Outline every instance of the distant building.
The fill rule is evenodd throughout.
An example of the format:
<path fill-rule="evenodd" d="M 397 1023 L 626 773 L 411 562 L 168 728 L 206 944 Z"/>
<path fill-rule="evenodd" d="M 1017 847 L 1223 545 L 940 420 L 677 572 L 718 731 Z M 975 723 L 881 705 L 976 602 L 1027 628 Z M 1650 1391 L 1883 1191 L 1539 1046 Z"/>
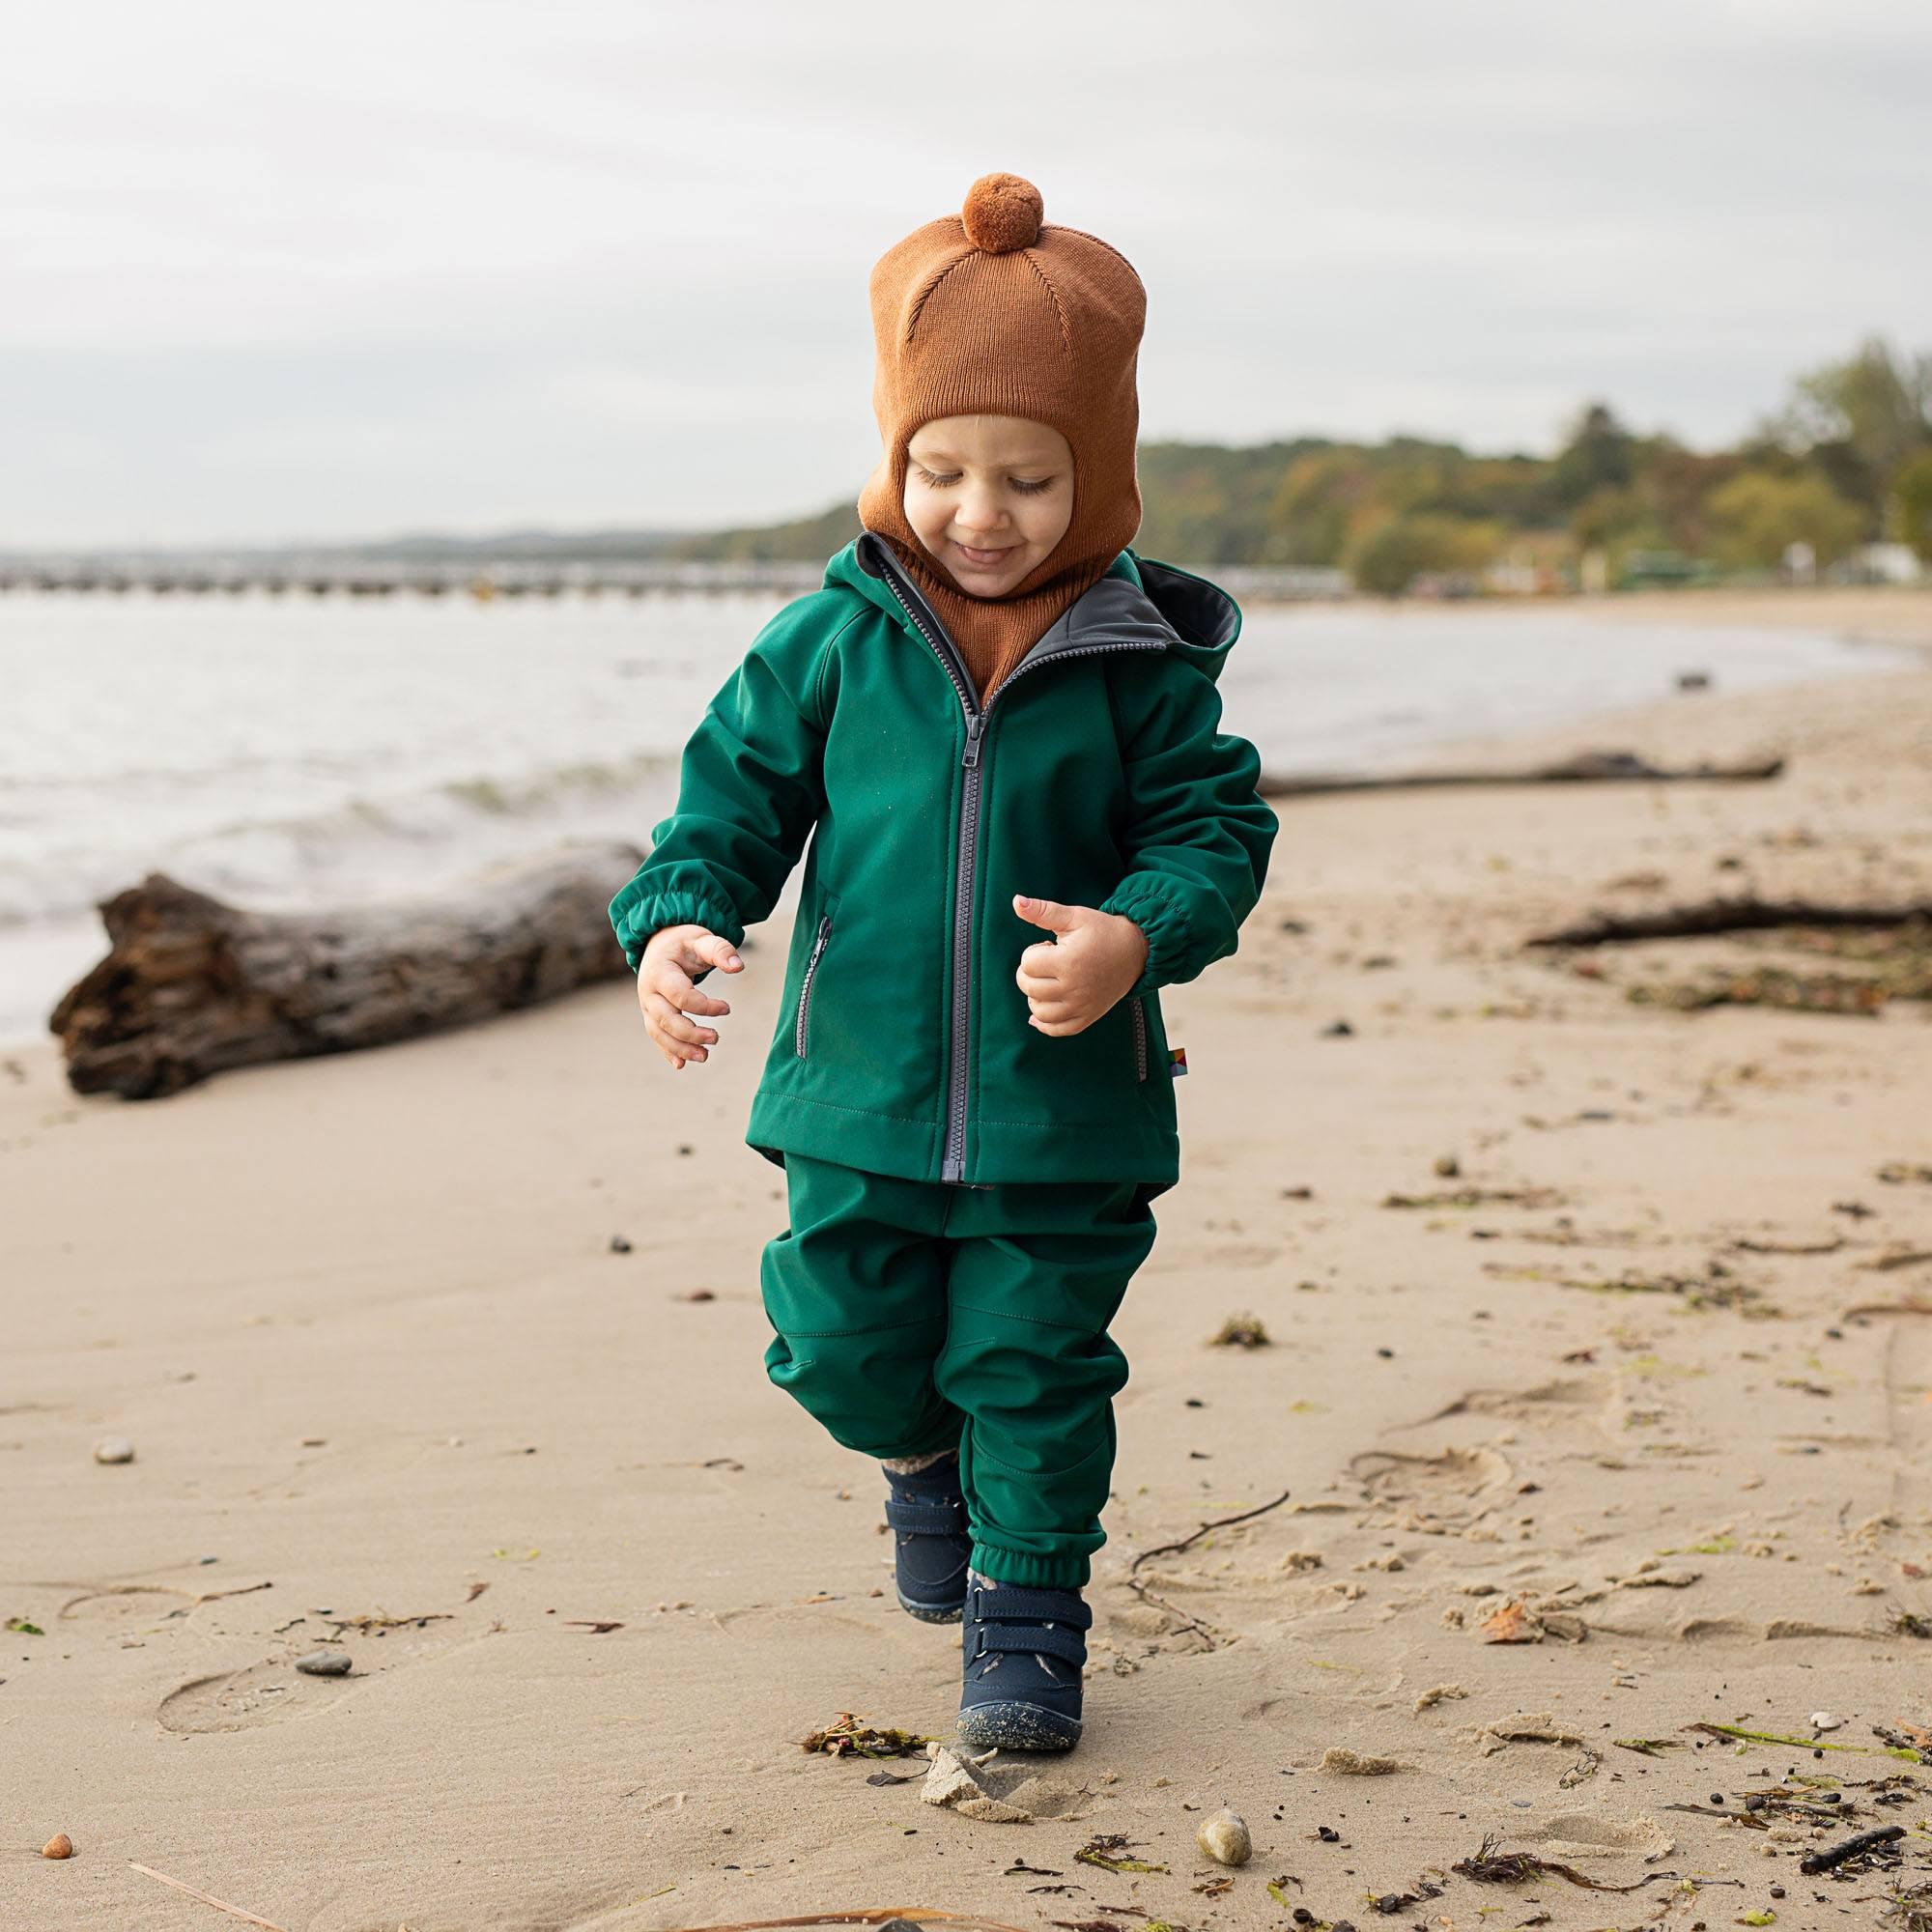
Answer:
<path fill-rule="evenodd" d="M 1895 542 L 1878 542 L 1864 545 L 1854 551 L 1833 574 L 1847 582 L 1860 583 L 1913 584 L 1921 582 L 1927 574 L 1924 566 L 1910 546 Z"/>

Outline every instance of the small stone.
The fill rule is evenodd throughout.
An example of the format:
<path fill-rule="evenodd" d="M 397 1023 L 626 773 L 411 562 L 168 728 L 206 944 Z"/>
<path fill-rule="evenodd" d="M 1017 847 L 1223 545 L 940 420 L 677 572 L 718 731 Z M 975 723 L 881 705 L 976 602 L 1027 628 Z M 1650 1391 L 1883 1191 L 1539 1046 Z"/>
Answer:
<path fill-rule="evenodd" d="M 613 1234 L 609 1240 L 610 1251 L 616 1254 L 627 1254 L 633 1251 L 633 1244 L 629 1238 L 621 1234 Z"/>
<path fill-rule="evenodd" d="M 127 1438 L 119 1436 L 108 1436 L 100 1439 L 94 1447 L 94 1459 L 99 1463 L 108 1465 L 130 1463 L 135 1458 L 134 1446 Z"/>
<path fill-rule="evenodd" d="M 1197 1831 L 1197 1843 L 1204 1854 L 1220 1864 L 1236 1867 L 1246 1864 L 1252 1856 L 1252 1841 L 1249 1829 L 1241 1816 L 1229 1808 L 1224 1807 L 1201 1823 Z"/>
<path fill-rule="evenodd" d="M 1461 1171 L 1459 1158 L 1452 1154 L 1446 1154 L 1437 1158 L 1434 1165 L 1434 1172 L 1438 1178 L 1451 1179 L 1460 1177 Z"/>
<path fill-rule="evenodd" d="M 43 1847 L 41 1855 L 44 1860 L 67 1860 L 74 1855 L 74 1847 L 70 1835 L 63 1832 L 56 1834 Z"/>
<path fill-rule="evenodd" d="M 1825 1711 L 1818 1711 L 1811 1714 L 1810 1722 L 1815 1731 L 1822 1733 L 1832 1731 L 1843 1727 L 1846 1719 Z"/>
<path fill-rule="evenodd" d="M 297 1660 L 295 1667 L 299 1673 L 320 1677 L 340 1677 L 351 1673 L 352 1660 L 346 1652 L 323 1650 L 308 1654 Z"/>

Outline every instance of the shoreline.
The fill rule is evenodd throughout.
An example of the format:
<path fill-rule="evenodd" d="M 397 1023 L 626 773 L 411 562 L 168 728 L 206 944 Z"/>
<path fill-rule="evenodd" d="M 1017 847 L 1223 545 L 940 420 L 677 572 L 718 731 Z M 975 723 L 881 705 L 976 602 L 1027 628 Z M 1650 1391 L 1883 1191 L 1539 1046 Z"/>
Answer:
<path fill-rule="evenodd" d="M 1873 1779 L 1909 1764 L 1711 1739 L 1700 1722 L 1804 1739 L 1814 1710 L 1843 1719 L 1825 1743 L 1874 1752 L 1873 1726 L 1931 1725 L 1932 1319 L 1932 1209 L 1925 1097 L 1932 1007 L 1901 1001 L 1875 1019 L 1737 1006 L 1687 1015 L 1631 1000 L 1631 988 L 1766 958 L 1757 942 L 1615 949 L 1574 962 L 1523 951 L 1524 939 L 1588 911 L 1732 893 L 1932 898 L 1932 664 L 1798 685 L 1671 697 L 1617 715 L 1624 743 L 1663 762 L 1781 746 L 1793 762 L 1776 784 L 1558 786 L 1285 800 L 1269 888 L 1235 956 L 1162 1000 L 1187 1059 L 1182 1174 L 1117 1329 L 1130 1361 L 1107 1545 L 1096 1560 L 1088 1736 L 1031 1826 L 981 1824 L 868 1778 L 921 1768 L 808 1756 L 797 1741 L 841 1712 L 943 1736 L 956 1698 L 956 1639 L 894 1608 L 877 1478 L 764 1382 L 757 1253 L 782 1223 L 781 1179 L 741 1142 L 749 1093 L 776 1014 L 782 930 L 758 930 L 713 1064 L 674 1081 L 647 1048 L 625 982 L 382 1051 L 251 1069 L 140 1106 L 69 1095 L 50 1040 L 0 1065 L 0 1149 L 19 1312 L 0 1391 L 0 1470 L 14 1505 L 4 1615 L 33 1622 L 0 1662 L 17 1843 L 0 1884 L 36 1927 L 199 1927 L 209 1911 L 128 1869 L 132 1859 L 300 1932 L 656 1932 L 893 1903 L 1028 1928 L 1123 1910 L 1210 1932 L 1280 1921 L 1268 1883 L 1325 1921 L 1375 1918 L 1364 1897 L 1445 1888 L 1399 1921 L 1504 1904 L 1568 1932 L 1603 1925 L 1605 1902 L 1560 1882 L 1523 1895 L 1449 1874 L 1490 1833 L 1619 1886 L 1668 1871 L 1719 1886 L 1685 1917 L 1806 1923 L 1886 1885 L 1800 1877 L 1798 1857 L 1855 1830 L 1918 1816 L 1932 1769 L 1895 1813 L 1846 1781 L 1839 1829 L 1726 1824 L 1790 1770 Z M 1195 1853 L 1195 1826 L 1225 1802 L 1254 1830 L 1254 1863 L 1223 1874 Z M 1507 756 L 1560 755 L 1610 727 L 1600 718 L 1506 736 Z M 1287 1491 L 1290 1501 L 1138 1570 L 1133 1559 Z M 1103 1832 L 1162 1871 L 1109 1873 L 1077 1858 Z M 346 1679 L 300 1676 L 294 1658 L 331 1645 L 352 1655 Z M 1234 1314 L 1259 1317 L 1271 1347 L 1208 1346 Z M 24 1852 L 62 1830 L 78 1849 L 65 1865 Z M 1362 1778 L 1330 1751 L 1385 1757 L 1402 1769 Z M 135 1444 L 126 1467 L 92 1461 L 107 1434 Z M 1507 1605 L 1531 1641 L 1486 1640 Z"/>

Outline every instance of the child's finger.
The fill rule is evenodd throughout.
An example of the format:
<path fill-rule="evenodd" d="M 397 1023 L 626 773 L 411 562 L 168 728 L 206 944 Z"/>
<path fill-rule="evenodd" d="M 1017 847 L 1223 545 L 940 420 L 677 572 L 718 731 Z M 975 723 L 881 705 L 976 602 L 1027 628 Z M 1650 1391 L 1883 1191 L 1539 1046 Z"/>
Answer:
<path fill-rule="evenodd" d="M 695 987 L 669 997 L 672 1005 L 684 1012 L 714 1016 L 727 1015 L 731 1009 L 728 1003 L 713 997 Z"/>
<path fill-rule="evenodd" d="M 736 972 L 743 969 L 743 961 L 730 942 L 721 935 L 707 934 L 690 944 L 686 950 L 697 963 L 728 972 Z"/>
<path fill-rule="evenodd" d="M 1047 979 L 1058 978 L 1066 956 L 1056 944 L 1041 941 L 1026 948 L 1020 957 L 1020 968 L 1037 977 Z"/>
<path fill-rule="evenodd" d="M 1029 1025 L 1046 1036 L 1056 1037 L 1068 1037 L 1084 1031 L 1088 1023 L 1084 1018 L 1073 1018 L 1057 1021 L 1046 1021 L 1036 1016 L 1030 1018 Z"/>
<path fill-rule="evenodd" d="M 715 1043 L 719 1037 L 714 1029 L 697 1026 L 660 994 L 653 992 L 648 997 L 647 1014 L 658 1031 L 670 1038 L 692 1044 Z"/>

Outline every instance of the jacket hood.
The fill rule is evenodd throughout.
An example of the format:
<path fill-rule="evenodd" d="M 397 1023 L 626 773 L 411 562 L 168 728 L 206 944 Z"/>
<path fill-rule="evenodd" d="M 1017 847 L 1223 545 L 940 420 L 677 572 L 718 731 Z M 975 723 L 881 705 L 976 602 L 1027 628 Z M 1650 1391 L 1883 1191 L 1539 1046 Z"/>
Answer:
<path fill-rule="evenodd" d="M 1059 616 L 1020 662 L 1106 644 L 1158 642 L 1214 681 L 1240 632 L 1241 612 L 1232 596 L 1207 580 L 1126 550 L 1120 552 L 1106 572 Z M 829 560 L 822 582 L 854 589 L 887 612 L 901 628 L 911 629 L 904 611 L 884 579 L 884 569 L 896 561 L 876 534 L 867 530 Z"/>

